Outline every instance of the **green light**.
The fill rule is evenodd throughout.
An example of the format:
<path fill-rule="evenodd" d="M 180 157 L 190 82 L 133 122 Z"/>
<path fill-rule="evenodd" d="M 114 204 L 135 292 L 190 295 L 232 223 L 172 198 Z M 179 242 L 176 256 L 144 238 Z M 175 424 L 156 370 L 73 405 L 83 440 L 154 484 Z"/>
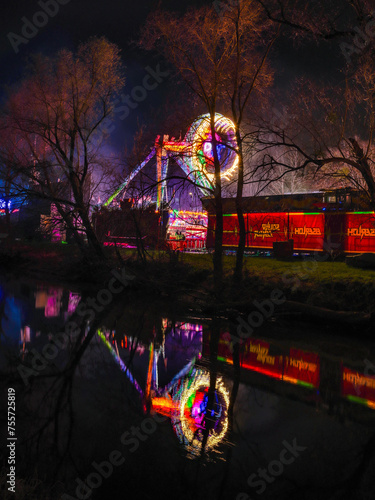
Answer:
<path fill-rule="evenodd" d="M 110 205 L 111 203 L 118 195 L 124 188 L 126 184 L 126 182 L 122 184 L 121 185 L 108 199 L 108 200 L 102 205 L 106 207 Z"/>
<path fill-rule="evenodd" d="M 297 383 L 297 385 L 299 385 L 310 388 L 314 388 L 314 385 L 310 383 L 298 380 Z"/>
<path fill-rule="evenodd" d="M 366 400 L 366 399 L 351 395 L 347 395 L 346 398 L 350 401 L 354 402 L 368 406 L 368 400 Z"/>
<path fill-rule="evenodd" d="M 219 357 L 218 355 L 217 360 L 224 362 L 231 362 L 228 360 L 226 360 L 228 359 L 220 356 Z"/>
<path fill-rule="evenodd" d="M 193 403 L 196 393 L 196 391 L 194 391 L 188 400 L 186 405 L 188 408 L 192 408 Z"/>
<path fill-rule="evenodd" d="M 347 214 L 366 214 L 366 215 L 370 214 L 374 214 L 374 212 L 347 212 Z"/>

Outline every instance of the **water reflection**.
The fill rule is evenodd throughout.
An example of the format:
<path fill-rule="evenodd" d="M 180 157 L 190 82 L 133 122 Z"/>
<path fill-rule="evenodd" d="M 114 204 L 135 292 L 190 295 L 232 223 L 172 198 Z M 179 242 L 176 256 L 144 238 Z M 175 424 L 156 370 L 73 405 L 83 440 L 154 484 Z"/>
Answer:
<path fill-rule="evenodd" d="M 108 332 L 99 334 L 120 366 L 141 396 L 145 412 L 152 410 L 169 417 L 178 438 L 191 456 L 200 456 L 204 432 L 207 431 L 206 451 L 213 450 L 224 437 L 228 429 L 228 413 L 231 381 L 236 375 L 233 368 L 234 359 L 233 354 L 235 342 L 228 331 L 221 329 L 216 358 L 220 363 L 216 369 L 224 375 L 217 376 L 213 405 L 207 409 L 210 374 L 204 367 L 209 367 L 212 362 L 210 348 L 211 328 L 187 322 L 174 322 L 163 317 L 161 335 L 152 339 L 148 344 L 127 336 Z M 343 359 L 332 359 L 324 354 L 301 348 L 288 341 L 280 342 L 249 338 L 241 342 L 239 362 L 242 383 L 305 402 L 314 404 L 317 410 L 335 410 L 340 399 L 362 404 L 370 408 L 375 408 L 375 376 L 348 369 Z M 138 373 L 142 379 L 144 390 L 130 372 Z M 176 363 L 167 364 L 172 352 Z M 340 373 L 339 378 L 332 377 L 332 373 Z M 347 410 L 340 406 L 340 412 Z M 285 391 L 285 383 L 290 389 Z M 179 372 L 173 376 L 179 366 Z M 271 380 L 278 381 L 276 385 Z"/>
<path fill-rule="evenodd" d="M 243 378 L 250 383 L 258 384 L 262 378 L 252 377 L 250 373 L 259 373 L 267 379 L 274 379 L 309 390 L 294 391 L 294 396 L 299 395 L 302 400 L 314 401 L 320 407 L 325 406 L 330 407 L 341 398 L 375 409 L 375 367 L 366 359 L 352 359 L 339 358 L 335 355 L 302 349 L 291 342 L 285 341 L 267 341 L 263 339 L 249 338 L 242 342 L 240 349 L 240 357 L 239 364 L 243 372 L 248 375 Z M 233 365 L 233 353 L 234 345 L 239 340 L 233 340 L 229 332 L 225 331 L 220 334 L 217 359 L 225 365 Z M 203 356 L 209 358 L 209 336 L 204 338 L 203 347 Z M 272 386 L 276 392 L 281 392 L 280 386 Z M 353 369 L 357 365 L 362 365 L 361 369 Z"/>
<path fill-rule="evenodd" d="M 73 313 L 79 302 L 81 297 L 80 293 L 57 286 L 45 285 L 12 281 L 1 286 L 0 299 L 0 322 L 3 335 L 2 348 L 14 353 L 18 346 L 23 357 L 30 349 L 31 345 L 35 345 L 46 340 L 48 335 L 52 335 L 61 330 L 64 324 Z"/>
<path fill-rule="evenodd" d="M 89 342 L 90 330 L 86 327 L 86 336 L 70 349 L 64 348 L 64 356 L 52 360 L 22 393 L 22 383 L 16 385 L 18 406 L 24 410 L 18 421 L 20 457 L 25 450 L 25 471 L 33 460 L 43 463 L 46 470 L 62 463 L 68 472 L 63 493 L 74 493 L 77 463 L 81 470 L 90 470 L 92 462 L 101 463 L 119 444 L 121 435 L 139 427 L 154 411 L 169 418 L 147 441 L 139 443 L 138 458 L 134 454 L 127 456 L 127 481 L 132 483 L 134 495 L 151 485 L 143 497 L 152 497 L 155 482 L 165 475 L 165 484 L 172 481 L 176 492 L 173 497 L 183 496 L 185 485 L 190 485 L 192 498 L 219 498 L 219 492 L 224 491 L 222 498 L 234 499 L 243 489 L 249 497 L 257 491 L 249 489 L 247 478 L 279 457 L 285 440 L 291 445 L 295 441 L 307 450 L 279 477 L 268 485 L 263 498 L 295 498 L 301 488 L 334 486 L 340 483 L 343 470 L 361 477 L 368 469 L 352 458 L 366 455 L 368 464 L 375 460 L 372 452 L 375 393 L 375 373 L 366 358 L 374 360 L 375 349 L 371 342 L 356 342 L 327 336 L 324 342 L 312 335 L 308 342 L 299 340 L 300 332 L 259 331 L 259 336 L 246 339 L 241 343 L 232 340 L 233 326 L 221 320 L 216 351 L 213 342 L 215 328 L 209 319 L 197 319 L 187 313 L 166 314 L 159 305 L 128 300 L 111 306 Z M 80 300 L 79 292 L 63 288 L 38 285 L 16 284 L 1 295 L 1 324 L 7 339 L 13 338 L 15 351 L 24 355 L 25 364 L 34 349 L 41 353 L 45 343 L 63 329 L 64 322 L 73 315 Z M 118 478 L 103 481 L 103 493 L 96 498 L 120 498 L 121 488 L 111 490 L 113 481 L 123 485 L 124 469 L 119 468 Z M 209 391 L 213 373 L 217 375 L 213 391 Z M 205 467 L 201 467 L 202 448 L 205 452 Z M 84 348 L 84 353 L 78 362 L 75 355 Z M 310 498 L 324 498 L 318 490 Z M 237 399 L 232 396 L 238 383 Z M 221 488 L 223 478 L 227 478 L 226 486 Z M 46 421 L 52 430 L 45 431 Z M 179 485 L 179 474 L 185 478 Z M 195 460 L 185 461 L 186 456 Z"/>
<path fill-rule="evenodd" d="M 180 381 L 173 391 L 173 399 L 175 406 L 172 416 L 172 424 L 181 444 L 183 444 L 190 456 L 196 457 L 201 456 L 203 443 L 205 443 L 205 452 L 212 452 L 223 442 L 228 430 L 228 421 L 229 391 L 221 377 L 217 378 L 214 394 L 214 402 L 210 410 L 209 405 L 209 398 L 210 376 L 209 371 L 198 369 L 194 369 L 190 375 L 184 380 Z M 208 436 L 205 442 L 205 432 Z"/>
<path fill-rule="evenodd" d="M 228 428 L 228 419 L 227 412 L 229 404 L 229 393 L 222 379 L 218 379 L 215 392 L 214 406 L 210 412 L 208 406 L 208 391 L 210 383 L 209 373 L 205 370 L 194 368 L 196 357 L 191 360 L 163 387 L 159 386 L 158 363 L 160 355 L 166 361 L 165 352 L 169 350 L 171 342 L 166 342 L 166 337 L 163 333 L 163 342 L 155 348 L 155 342 L 151 342 L 147 347 L 132 339 L 125 336 L 120 342 L 121 349 L 128 349 L 136 353 L 140 356 L 149 352 L 146 388 L 143 390 L 120 356 L 117 342 L 114 333 L 106 332 L 106 334 L 99 330 L 97 334 L 109 350 L 119 367 L 126 375 L 137 391 L 142 400 L 145 413 L 151 410 L 170 417 L 175 433 L 190 455 L 198 457 L 201 453 L 204 431 L 208 431 L 208 439 L 204 451 L 212 451 L 223 440 Z M 184 345 L 184 339 L 198 340 L 195 354 L 198 355 L 202 344 L 202 329 L 201 325 L 180 322 L 176 325 L 172 325 L 168 319 L 163 319 L 163 328 L 174 334 L 169 337 L 174 340 L 178 337 L 180 341 L 172 342 L 172 350 L 176 352 L 176 346 Z"/>
<path fill-rule="evenodd" d="M 273 379 L 311 391 L 293 392 L 303 400 L 314 401 L 321 407 L 332 408 L 340 398 L 375 410 L 375 366 L 366 358 L 355 357 L 355 349 L 352 356 L 341 357 L 320 352 L 319 347 L 309 349 L 287 340 L 283 342 L 261 338 L 249 338 L 241 341 L 239 365 L 242 371 L 241 381 L 257 385 L 266 379 Z M 175 377 L 184 375 L 186 366 L 194 365 L 196 360 L 206 366 L 210 356 L 209 342 L 211 333 L 208 323 L 203 328 L 203 322 L 172 319 L 160 316 L 158 321 L 153 310 L 154 323 L 142 310 L 143 327 L 142 337 L 152 339 L 140 341 L 134 334 L 135 330 L 133 326 L 137 313 L 130 308 L 133 320 L 129 325 L 130 335 L 125 331 L 128 308 L 115 321 L 119 328 L 107 330 L 104 326 L 101 331 L 106 344 L 110 344 L 115 359 L 127 376 L 139 381 L 138 388 L 143 387 L 148 405 L 151 394 L 160 397 L 165 388 L 175 383 Z M 13 282 L 1 287 L 0 298 L 1 328 L 4 336 L 3 345 L 18 346 L 23 357 L 33 346 L 40 346 L 62 329 L 63 325 L 74 313 L 81 298 L 81 293 L 57 286 Z M 228 326 L 222 325 L 218 345 L 217 358 L 220 370 L 232 376 L 234 346 L 238 340 L 233 340 Z M 272 386 L 272 390 L 278 391 L 278 386 Z M 272 385 L 262 384 L 269 389 Z"/>

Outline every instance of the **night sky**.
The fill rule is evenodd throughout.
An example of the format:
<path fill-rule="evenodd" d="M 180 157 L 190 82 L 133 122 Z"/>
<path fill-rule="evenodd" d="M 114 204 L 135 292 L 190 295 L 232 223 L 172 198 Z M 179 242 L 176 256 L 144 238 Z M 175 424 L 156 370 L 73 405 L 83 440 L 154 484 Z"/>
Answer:
<path fill-rule="evenodd" d="M 178 2 L 170 0 L 140 0 L 136 1 L 120 0 L 59 0 L 65 4 L 58 4 L 58 11 L 53 17 L 49 16 L 45 25 L 37 29 L 37 33 L 29 39 L 28 43 L 18 43 L 16 54 L 8 37 L 9 33 L 22 36 L 25 20 L 32 21 L 36 13 L 43 11 L 41 3 L 54 9 L 55 0 L 42 0 L 36 1 L 16 0 L 2 4 L 0 51 L 1 85 L 12 85 L 23 73 L 29 54 L 37 52 L 51 54 L 64 47 L 74 50 L 81 41 L 86 41 L 91 35 L 105 36 L 121 48 L 125 67 L 126 85 L 124 89 L 125 94 L 130 92 L 134 86 L 140 85 L 146 73 L 145 67 L 155 68 L 159 62 L 163 69 L 167 69 L 166 63 L 153 54 L 140 51 L 131 42 L 139 37 L 140 29 L 145 21 L 147 14 L 159 5 L 165 8 L 182 12 L 189 6 L 210 4 L 204 0 L 179 0 Z M 282 93 L 288 90 L 296 77 L 304 74 L 311 78 L 323 78 L 332 79 L 338 67 L 343 64 L 344 59 L 337 43 L 332 44 L 322 43 L 318 46 L 312 43 L 307 43 L 297 49 L 291 42 L 281 38 L 271 57 L 273 65 L 276 69 L 275 88 Z M 169 133 L 169 130 L 157 130 L 158 112 L 164 117 L 159 119 L 162 125 L 171 103 L 170 113 L 174 112 L 173 98 L 176 94 L 176 84 L 173 78 L 169 77 L 161 84 L 124 119 L 116 119 L 115 129 L 111 135 L 112 146 L 116 150 L 121 150 L 126 146 L 131 147 L 133 136 L 139 124 L 148 124 L 152 129 L 152 133 Z M 40 23 L 44 23 L 43 16 L 38 18 Z"/>
<path fill-rule="evenodd" d="M 90 36 L 104 36 L 121 48 L 125 69 L 126 85 L 124 89 L 125 94 L 130 92 L 134 86 L 140 85 L 146 73 L 145 67 L 155 68 L 158 63 L 167 66 L 153 54 L 142 52 L 131 43 L 139 37 L 140 30 L 149 13 L 157 7 L 160 2 L 156 0 L 140 0 L 132 2 L 128 0 L 109 0 L 103 1 L 93 0 L 60 0 L 68 3 L 59 6 L 57 14 L 53 17 L 48 16 L 48 21 L 44 27 L 39 28 L 37 34 L 30 38 L 27 44 L 21 43 L 17 45 L 18 53 L 14 50 L 8 36 L 9 32 L 21 36 L 25 17 L 31 22 L 36 13 L 44 10 L 40 7 L 45 0 L 33 1 L 17 0 L 2 4 L 0 51 L 1 85 L 12 85 L 22 75 L 29 55 L 36 52 L 51 54 L 65 47 L 74 50 L 80 42 L 86 41 Z M 166 81 L 154 91 L 125 119 L 116 121 L 116 129 L 111 136 L 112 143 L 120 150 L 125 144 L 131 146 L 132 139 L 138 123 L 145 123 L 149 112 L 153 114 L 173 88 L 173 82 Z M 202 5 L 202 1 L 193 2 L 184 0 L 177 2 L 168 0 L 161 3 L 167 9 L 183 11 L 189 5 Z"/>

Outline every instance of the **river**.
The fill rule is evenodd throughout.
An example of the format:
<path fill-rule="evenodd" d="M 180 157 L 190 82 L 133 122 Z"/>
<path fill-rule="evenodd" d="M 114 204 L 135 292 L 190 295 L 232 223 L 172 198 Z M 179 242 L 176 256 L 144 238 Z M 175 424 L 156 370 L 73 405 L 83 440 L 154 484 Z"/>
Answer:
<path fill-rule="evenodd" d="M 304 499 L 375 498 L 375 342 L 357 336 L 343 336 L 327 327 L 284 322 L 268 322 L 253 331 L 251 337 L 240 339 L 238 324 L 201 317 L 194 310 L 176 311 L 161 298 L 137 297 L 123 302 L 114 292 L 101 294 L 101 302 L 91 302 L 79 289 L 9 278 L 1 284 L 1 340 L 2 404 L 10 393 L 15 395 L 15 426 L 3 426 L 1 443 L 13 442 L 8 430 L 14 430 L 16 456 L 15 483 L 19 498 L 58 499 L 156 498 L 209 499 Z M 7 498 L 13 498 L 7 478 L 9 451 L 2 454 L 1 488 Z M 216 388 L 210 401 L 208 389 L 215 371 Z M 235 344 L 239 347 L 237 361 Z"/>

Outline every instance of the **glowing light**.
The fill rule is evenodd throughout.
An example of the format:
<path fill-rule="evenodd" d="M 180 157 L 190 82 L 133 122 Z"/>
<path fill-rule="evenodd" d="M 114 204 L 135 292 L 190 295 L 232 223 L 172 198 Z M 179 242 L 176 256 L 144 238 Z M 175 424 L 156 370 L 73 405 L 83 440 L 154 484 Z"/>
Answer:
<path fill-rule="evenodd" d="M 70 315 L 74 313 L 81 299 L 81 295 L 77 293 L 69 292 L 68 310 L 68 314 Z"/>
<path fill-rule="evenodd" d="M 314 384 L 308 382 L 302 381 L 293 377 L 288 377 L 290 376 L 283 375 L 282 380 L 284 381 L 298 385 L 299 385 L 310 388 L 315 388 Z"/>
<path fill-rule="evenodd" d="M 55 317 L 59 316 L 61 307 L 61 303 L 63 292 L 63 290 L 59 288 L 50 288 L 48 292 L 47 301 L 45 307 L 45 317 Z"/>
<path fill-rule="evenodd" d="M 109 341 L 107 339 L 103 332 L 100 330 L 98 330 L 97 333 L 100 338 L 106 346 L 116 361 L 120 368 L 127 376 L 130 381 L 134 386 L 141 396 L 142 398 L 143 396 L 143 392 L 139 385 L 133 376 L 130 372 L 128 368 L 113 348 Z"/>
<path fill-rule="evenodd" d="M 367 406 L 372 409 L 375 409 L 375 402 L 362 398 L 355 396 L 351 395 L 347 395 L 346 398 L 347 399 L 350 401 L 361 404 Z"/>
<path fill-rule="evenodd" d="M 197 118 L 188 131 L 185 138 L 185 142 L 191 144 L 191 161 L 193 169 L 202 173 L 203 176 L 207 177 L 212 184 L 214 180 L 213 152 L 210 119 L 210 115 L 206 114 Z M 229 180 L 232 175 L 237 168 L 239 159 L 236 152 L 237 144 L 235 137 L 235 128 L 232 121 L 220 114 L 215 114 L 215 136 L 217 143 L 217 152 L 221 167 L 221 177 Z"/>
<path fill-rule="evenodd" d="M 149 361 L 147 377 L 146 385 L 145 398 L 148 399 L 150 398 L 151 392 L 152 376 L 153 372 L 154 356 L 154 346 L 153 341 L 150 345 L 150 350 Z"/>
<path fill-rule="evenodd" d="M 178 411 L 178 407 L 176 403 L 169 397 L 154 397 L 152 400 L 152 409 L 158 413 L 162 414 L 168 417 L 172 416 L 174 412 Z"/>
<path fill-rule="evenodd" d="M 189 453 L 193 456 L 198 456 L 201 451 L 201 447 L 205 425 L 204 421 L 207 408 L 208 389 L 210 385 L 210 376 L 209 372 L 201 370 L 196 370 L 191 378 L 185 381 L 176 397 L 180 400 L 179 410 L 173 420 L 175 429 L 181 440 L 185 445 Z M 206 451 L 213 450 L 222 441 L 228 430 L 228 417 L 227 412 L 229 405 L 229 394 L 221 377 L 219 375 L 216 382 L 215 395 L 216 401 L 211 415 L 216 419 L 214 427 L 209 432 L 205 449 Z"/>
<path fill-rule="evenodd" d="M 153 157 L 156 153 L 155 148 L 153 148 L 150 153 L 143 162 L 139 165 L 129 174 L 125 180 L 116 190 L 107 200 L 104 204 L 104 206 L 109 206 L 116 197 L 129 185 L 132 180 L 144 167 Z"/>
<path fill-rule="evenodd" d="M 346 212 L 346 214 L 351 214 L 349 215 L 358 214 L 356 215 L 360 214 L 364 214 L 368 215 L 371 214 L 375 214 L 375 212 Z"/>
<path fill-rule="evenodd" d="M 156 154 L 157 159 L 158 207 L 164 201 L 169 158 L 174 159 L 188 177 L 193 179 L 204 194 L 214 186 L 214 159 L 210 121 L 210 115 L 206 114 L 198 117 L 190 127 L 183 141 L 169 140 L 169 136 L 163 136 L 162 142 L 159 137 L 147 158 L 133 170 L 124 181 L 106 201 L 103 206 L 109 206 L 120 193 L 126 190 L 133 179 Z M 221 178 L 229 180 L 238 166 L 237 142 L 235 136 L 235 128 L 233 122 L 217 112 L 215 116 L 215 129 L 216 149 L 221 167 Z"/>
<path fill-rule="evenodd" d="M 7 207 L 9 211 L 11 207 L 11 201 L 7 200 L 9 201 L 3 200 L 5 199 L 0 199 L 0 209 L 5 211 L 5 210 Z"/>
<path fill-rule="evenodd" d="M 173 249 L 185 250 L 187 248 L 191 250 L 198 250 L 205 247 L 207 232 L 208 218 L 207 213 L 186 211 L 171 210 L 169 213 L 169 221 L 167 235 L 169 247 Z"/>

